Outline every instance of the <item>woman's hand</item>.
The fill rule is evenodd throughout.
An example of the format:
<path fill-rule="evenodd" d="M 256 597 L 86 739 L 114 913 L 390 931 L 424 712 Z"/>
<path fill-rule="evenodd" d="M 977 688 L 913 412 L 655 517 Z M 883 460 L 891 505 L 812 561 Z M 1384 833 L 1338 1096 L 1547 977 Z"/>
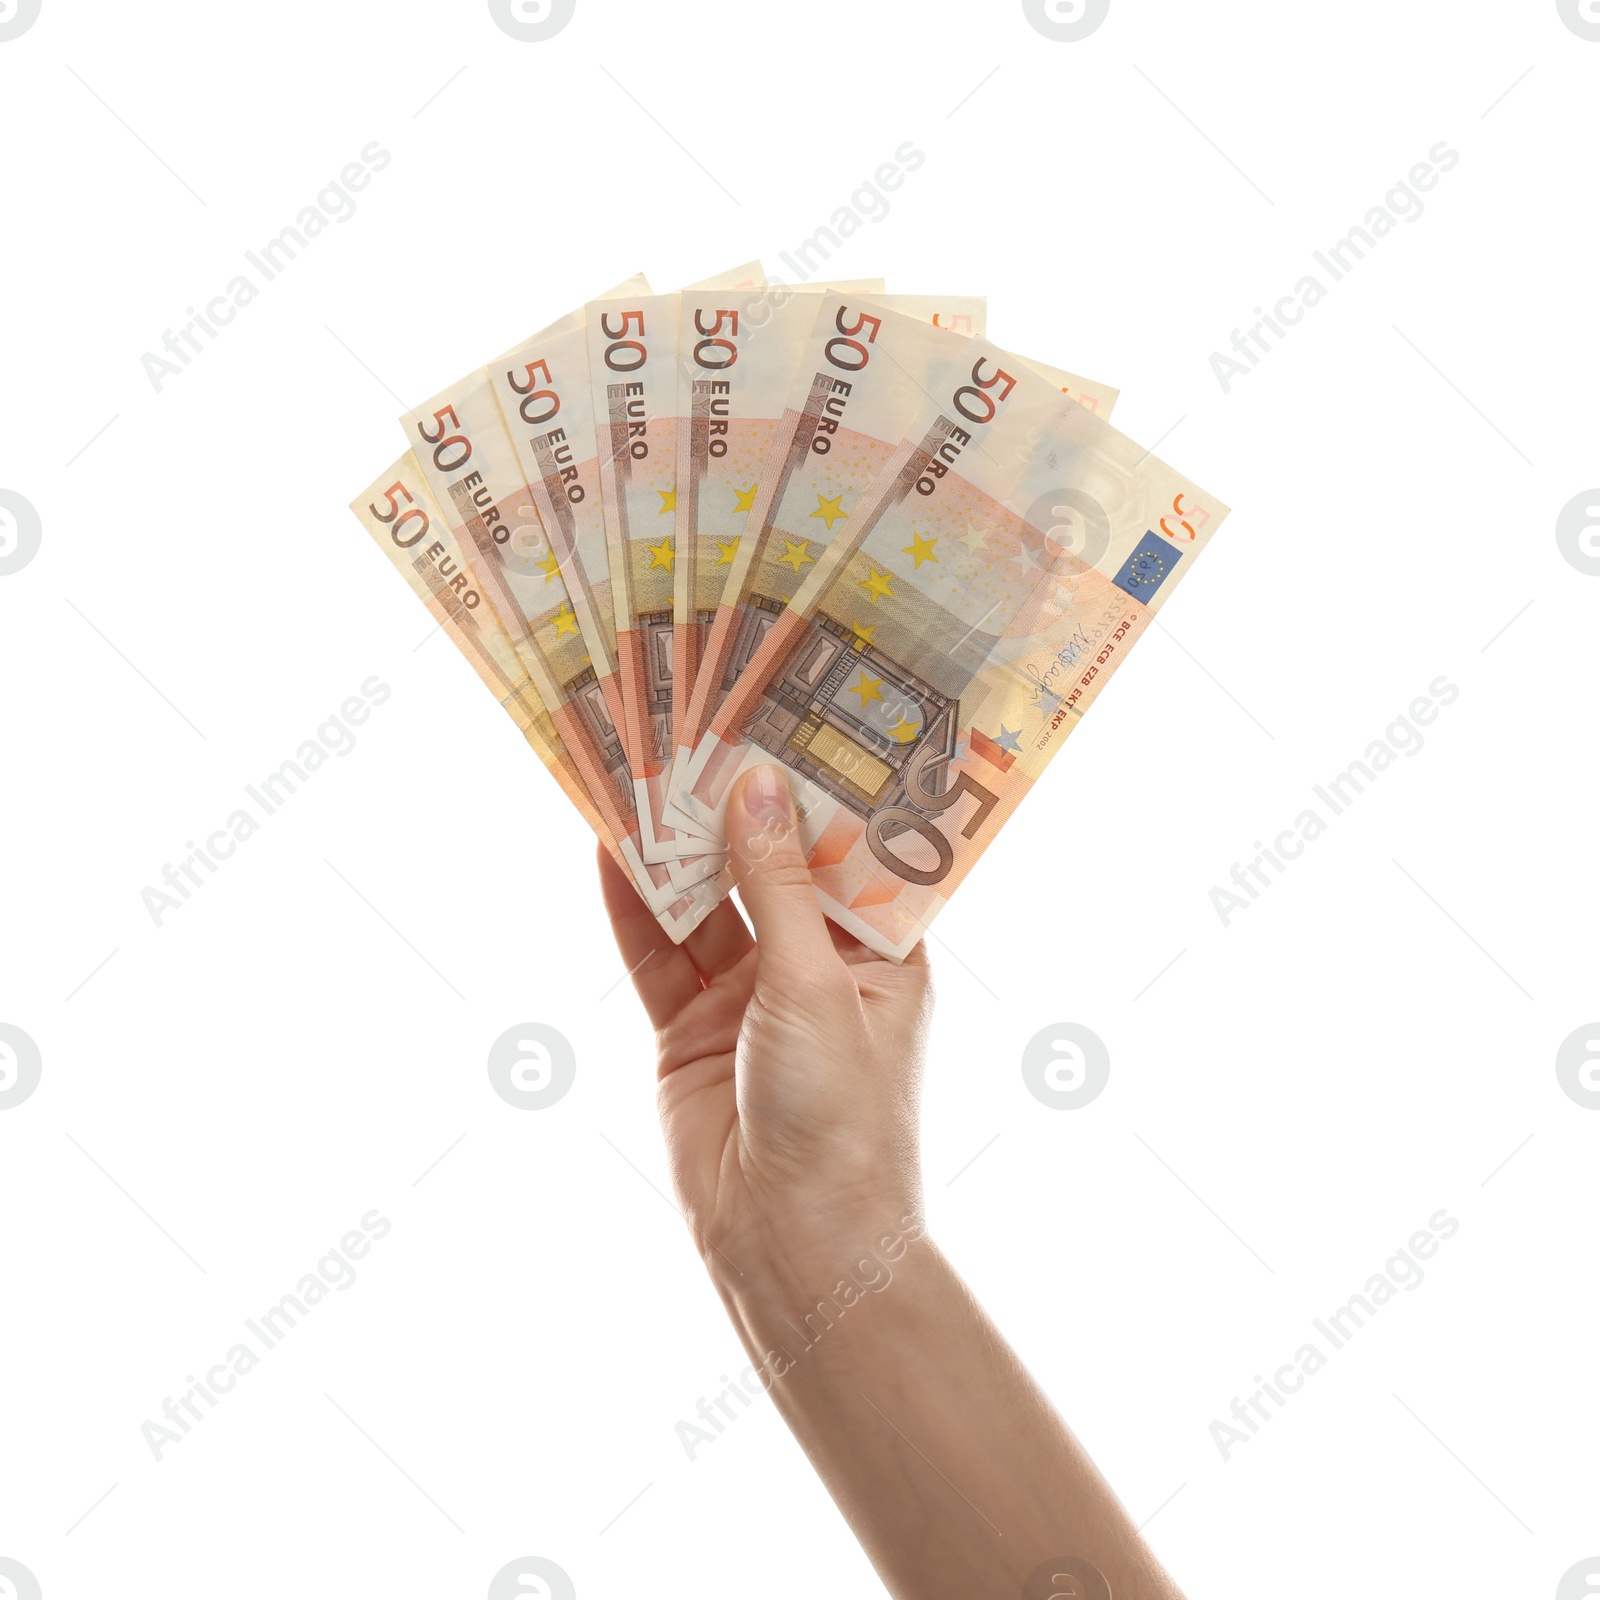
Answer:
<path fill-rule="evenodd" d="M 736 785 L 726 817 L 731 860 L 756 938 L 729 902 L 719 906 L 680 948 L 672 946 L 609 857 L 601 855 L 605 892 L 623 957 L 657 1032 L 660 1107 L 677 1193 L 750 1361 L 739 1381 L 747 1397 L 765 1390 L 801 1444 L 892 1593 L 910 1600 L 1181 1599 L 1099 1474 L 921 1224 L 917 1104 L 931 992 L 922 949 L 896 968 L 823 919 L 799 841 L 784 770 L 759 766 Z"/>
<path fill-rule="evenodd" d="M 756 935 L 754 939 L 731 900 L 720 905 L 681 947 L 672 946 L 609 856 L 600 851 L 603 886 L 618 943 L 657 1035 L 660 1112 L 678 1197 L 715 1277 L 763 1265 L 842 1238 L 848 1242 L 920 1210 L 917 1103 L 932 991 L 921 946 L 902 967 L 885 960 L 823 917 L 812 887 L 783 768 L 768 766 L 750 770 L 734 788 L 728 807 L 729 858 Z"/>

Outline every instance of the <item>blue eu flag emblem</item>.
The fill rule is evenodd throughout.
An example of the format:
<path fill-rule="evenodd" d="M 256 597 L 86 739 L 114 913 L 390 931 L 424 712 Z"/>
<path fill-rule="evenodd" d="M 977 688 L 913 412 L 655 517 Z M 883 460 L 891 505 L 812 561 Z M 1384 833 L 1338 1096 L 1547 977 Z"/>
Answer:
<path fill-rule="evenodd" d="M 1155 592 L 1173 571 L 1183 554 L 1152 531 L 1145 534 L 1113 579 L 1114 584 L 1139 601 L 1147 604 Z"/>

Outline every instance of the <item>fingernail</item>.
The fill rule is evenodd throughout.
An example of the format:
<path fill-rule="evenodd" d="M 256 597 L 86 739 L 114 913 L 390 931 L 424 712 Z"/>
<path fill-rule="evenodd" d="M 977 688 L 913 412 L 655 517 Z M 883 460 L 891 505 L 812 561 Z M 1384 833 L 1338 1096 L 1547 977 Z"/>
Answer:
<path fill-rule="evenodd" d="M 757 822 L 787 821 L 791 814 L 791 795 L 786 775 L 782 768 L 772 765 L 764 765 L 754 769 L 746 781 L 744 792 L 744 805 L 750 817 Z"/>

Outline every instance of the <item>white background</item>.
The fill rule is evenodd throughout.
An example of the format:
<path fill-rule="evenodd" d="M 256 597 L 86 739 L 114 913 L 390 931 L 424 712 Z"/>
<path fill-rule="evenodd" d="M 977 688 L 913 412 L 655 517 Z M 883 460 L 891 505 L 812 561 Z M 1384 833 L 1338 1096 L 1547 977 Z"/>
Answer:
<path fill-rule="evenodd" d="M 1600 1552 L 1594 1368 L 1597 1113 L 1561 1092 L 1558 1045 L 1596 1017 L 1596 578 L 1561 557 L 1557 513 L 1596 482 L 1594 110 L 1600 55 L 1548 3 L 1311 7 L 1120 0 L 1090 39 L 1052 43 L 1011 3 L 896 7 L 583 0 L 558 38 L 516 43 L 481 5 L 45 5 L 36 25 L 0 48 L 4 215 L 0 484 L 38 508 L 40 554 L 0 583 L 4 827 L 0 1018 L 38 1043 L 41 1086 L 0 1118 L 0 1553 L 29 1567 L 46 1596 L 480 1595 L 520 1555 L 558 1561 L 583 1596 L 876 1594 L 876 1579 L 776 1415 L 763 1403 L 690 1462 L 673 1431 L 744 1359 L 672 1210 L 653 1112 L 651 1039 L 602 923 L 585 829 L 466 670 L 344 508 L 401 448 L 396 412 L 635 269 L 665 287 L 796 246 L 907 139 L 928 159 L 826 268 L 909 291 L 987 292 L 992 337 L 1122 388 L 1118 424 L 1235 508 L 1201 564 L 935 930 L 940 1009 L 925 1102 L 931 1225 L 1192 1597 L 1555 1593 L 1563 1572 Z M 393 1222 L 348 1291 L 332 1294 L 159 1464 L 139 1431 L 373 1207 Z M 358 736 L 159 928 L 140 894 L 374 673 L 393 690 Z M 1208 1430 L 1443 1207 L 1460 1232 L 1259 1434 L 1225 1461 Z M 158 394 L 140 363 L 374 139 L 393 161 L 324 233 Z M 1225 928 L 1208 897 L 1443 674 L 1460 697 L 1282 877 Z M 1442 140 L 1460 163 L 1228 394 L 1209 362 Z M 578 1054 L 577 1086 L 549 1111 L 516 1111 L 490 1090 L 490 1042 L 527 1020 L 559 1028 Z M 1018 1067 L 1027 1040 L 1062 1021 L 1093 1028 L 1111 1051 L 1110 1087 L 1082 1111 L 1040 1105 Z"/>

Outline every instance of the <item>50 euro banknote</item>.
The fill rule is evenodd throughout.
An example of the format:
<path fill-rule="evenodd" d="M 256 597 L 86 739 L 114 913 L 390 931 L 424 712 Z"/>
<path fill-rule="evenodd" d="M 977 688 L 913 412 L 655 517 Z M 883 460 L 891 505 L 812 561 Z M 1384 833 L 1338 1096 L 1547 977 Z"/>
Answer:
<path fill-rule="evenodd" d="M 614 595 L 589 357 L 586 313 L 580 312 L 554 323 L 485 368 L 517 455 L 522 474 L 570 596 L 597 680 L 620 728 L 628 726 L 618 669 L 618 596 Z M 736 306 L 759 296 L 760 263 L 750 263 L 716 281 L 723 286 L 680 291 L 681 300 L 728 302 Z M 664 862 L 674 882 L 691 883 L 721 864 L 674 854 Z M 642 277 L 614 289 L 607 299 L 624 299 L 641 312 L 673 297 L 653 297 Z M 675 550 L 683 547 L 675 532 L 682 519 L 681 501 L 673 519 Z M 650 633 L 659 646 L 659 631 L 646 622 L 636 631 Z M 651 726 L 647 712 L 634 716 L 641 729 Z M 673 562 L 674 583 L 684 577 L 678 563 Z M 640 583 L 633 590 L 653 595 L 654 588 Z M 725 326 L 731 315 L 718 311 Z"/>
<path fill-rule="evenodd" d="M 658 295 L 630 294 L 589 303 L 584 310 L 591 401 L 616 636 L 616 674 L 623 738 L 646 861 L 674 865 L 681 881 L 685 857 L 700 867 L 721 867 L 708 837 L 675 828 L 665 818 L 666 781 L 671 753 L 674 554 L 676 522 L 676 435 L 677 355 L 681 293 Z M 698 287 L 733 289 L 759 286 L 764 280 L 758 263 Z"/>
<path fill-rule="evenodd" d="M 674 520 L 672 550 L 671 745 L 674 759 L 693 745 L 704 727 L 690 727 L 688 719 L 705 630 L 713 615 L 758 491 L 758 479 L 822 294 L 831 289 L 854 293 L 882 293 L 882 280 L 772 285 L 744 289 L 694 288 L 679 295 L 675 416 Z M 670 774 L 664 816 L 675 826 L 695 830 L 696 823 L 672 812 Z"/>
<path fill-rule="evenodd" d="M 473 574 L 562 733 L 563 740 L 611 834 L 625 851 L 636 851 L 642 864 L 659 864 L 647 848 L 624 736 L 623 702 L 615 674 L 603 674 L 590 653 L 589 640 L 603 637 L 583 585 L 568 588 L 557 552 L 525 475 L 488 371 L 480 369 L 458 380 L 401 418 L 417 464 L 451 533 L 456 537 Z M 725 862 L 705 855 L 669 879 L 678 890 L 718 874 Z M 582 312 L 572 312 L 556 328 L 581 324 Z"/>
<path fill-rule="evenodd" d="M 520 474 L 571 601 L 594 681 L 617 731 L 618 779 L 630 788 L 632 809 L 637 815 L 641 791 L 627 737 L 628 713 L 624 700 L 625 682 L 619 671 L 618 598 L 614 591 L 588 353 L 586 307 L 548 327 L 489 364 L 485 373 L 516 456 Z M 724 859 L 703 853 L 679 854 L 680 841 L 674 834 L 672 851 L 651 849 L 652 865 L 663 865 L 671 881 L 683 889 L 723 870 Z M 612 292 L 639 306 L 655 302 L 642 276 Z"/>
<path fill-rule="evenodd" d="M 806 576 L 724 701 L 691 764 L 683 797 L 706 821 L 726 826 L 728 792 L 738 771 L 774 761 L 788 769 L 816 893 L 827 915 L 885 957 L 904 959 L 1105 687 L 1225 516 L 1227 508 L 995 346 L 975 339 L 934 379 L 931 398 Z"/>
<path fill-rule="evenodd" d="M 868 493 L 904 435 L 933 395 L 938 376 L 982 330 L 982 305 L 917 301 L 911 297 L 826 295 L 793 378 L 785 412 L 775 431 L 749 516 L 709 629 L 704 656 L 684 725 L 692 737 L 674 765 L 672 807 L 706 832 L 719 828 L 720 797 L 708 806 L 691 779 L 711 756 L 706 735 L 729 692 L 837 537 L 849 537 Z M 1118 392 L 1104 385 L 1030 362 L 1028 366 L 1086 409 L 1108 417 Z"/>
<path fill-rule="evenodd" d="M 795 377 L 823 305 L 834 296 L 869 298 L 927 324 L 981 333 L 985 302 L 979 297 L 883 296 L 881 283 L 774 286 L 739 300 L 719 294 L 684 294 L 680 319 L 673 662 L 673 765 L 667 781 L 666 817 L 678 825 L 699 830 L 701 821 L 675 807 L 673 792 L 721 697 L 699 683 L 703 649 L 725 594 L 748 567 L 738 560 L 748 540 L 761 538 L 771 497 L 762 494 L 771 449 L 783 424 Z M 727 669 L 724 628 L 712 677 L 720 683 Z"/>
<path fill-rule="evenodd" d="M 574 609 L 592 670 L 615 728 L 623 727 L 621 690 L 617 677 L 617 632 L 599 474 L 584 313 L 579 312 L 562 318 L 488 364 L 485 373 L 518 461 L 518 468 Z M 649 295 L 648 284 L 639 276 L 611 293 Z"/>
<path fill-rule="evenodd" d="M 663 869 L 646 867 L 624 820 L 609 805 L 597 804 L 560 725 L 476 581 L 474 570 L 440 510 L 412 453 L 406 453 L 351 503 L 351 511 L 503 709 L 602 843 L 628 876 L 673 942 L 681 942 L 726 894 L 727 879 L 707 880 L 687 892 L 672 887 Z M 485 819 L 502 838 L 525 824 L 510 806 Z"/>

